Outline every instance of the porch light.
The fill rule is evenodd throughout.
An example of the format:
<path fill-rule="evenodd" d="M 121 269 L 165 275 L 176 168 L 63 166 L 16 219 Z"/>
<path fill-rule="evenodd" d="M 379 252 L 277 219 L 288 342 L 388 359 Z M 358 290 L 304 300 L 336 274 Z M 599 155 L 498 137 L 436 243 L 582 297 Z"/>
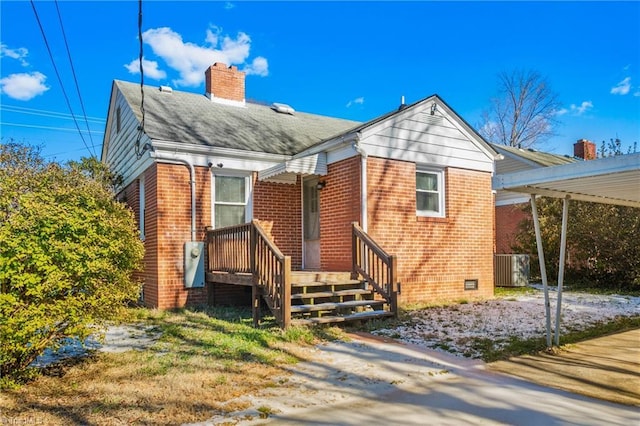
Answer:
<path fill-rule="evenodd" d="M 326 185 L 326 181 L 321 181 L 317 183 L 316 187 L 318 190 L 322 190 Z"/>

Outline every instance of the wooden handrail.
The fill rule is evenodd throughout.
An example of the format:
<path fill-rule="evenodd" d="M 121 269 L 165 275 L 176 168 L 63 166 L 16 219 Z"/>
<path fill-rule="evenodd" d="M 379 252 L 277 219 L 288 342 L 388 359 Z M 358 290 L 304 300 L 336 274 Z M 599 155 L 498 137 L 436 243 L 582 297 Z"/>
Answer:
<path fill-rule="evenodd" d="M 241 225 L 231 226 L 217 229 L 207 228 L 206 233 L 206 240 L 208 256 L 208 272 L 248 273 L 252 273 L 250 236 L 251 238 L 251 223 Z"/>
<path fill-rule="evenodd" d="M 397 298 L 399 285 L 397 281 L 397 256 L 387 254 L 356 222 L 352 222 L 352 278 L 356 279 L 361 275 L 372 287 L 389 305 L 392 312 L 397 316 Z"/>
<path fill-rule="evenodd" d="M 282 328 L 288 328 L 291 320 L 291 260 L 290 256 L 285 256 L 281 252 L 269 238 L 265 232 L 257 222 L 253 220 L 252 227 L 254 235 L 252 245 L 252 250 L 255 254 L 254 269 L 254 284 L 261 290 L 267 304 Z"/>
<path fill-rule="evenodd" d="M 284 255 L 270 239 L 266 233 L 255 220 L 249 223 L 217 229 L 207 228 L 206 237 L 208 256 L 208 267 L 207 272 L 251 273 L 253 277 L 253 293 L 252 308 L 254 325 L 258 325 L 260 314 L 260 296 L 264 298 L 281 327 L 286 328 L 290 325 L 291 317 L 291 257 Z"/>

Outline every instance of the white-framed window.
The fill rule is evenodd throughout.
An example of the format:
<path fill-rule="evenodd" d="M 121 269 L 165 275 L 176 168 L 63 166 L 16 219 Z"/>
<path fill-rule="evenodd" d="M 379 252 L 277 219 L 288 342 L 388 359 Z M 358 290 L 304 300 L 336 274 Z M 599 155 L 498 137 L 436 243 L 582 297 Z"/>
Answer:
<path fill-rule="evenodd" d="M 251 180 L 249 176 L 231 175 L 219 175 L 217 174 L 212 176 L 212 195 L 213 205 L 212 212 L 214 228 L 219 228 L 246 223 L 251 220 L 250 196 Z"/>
<path fill-rule="evenodd" d="M 425 170 L 418 169 L 416 172 L 416 212 L 417 216 L 432 217 L 445 217 L 445 198 L 444 171 Z"/>
<path fill-rule="evenodd" d="M 141 241 L 145 239 L 145 211 L 146 207 L 145 194 L 145 182 L 143 174 L 139 179 L 139 228 Z"/>

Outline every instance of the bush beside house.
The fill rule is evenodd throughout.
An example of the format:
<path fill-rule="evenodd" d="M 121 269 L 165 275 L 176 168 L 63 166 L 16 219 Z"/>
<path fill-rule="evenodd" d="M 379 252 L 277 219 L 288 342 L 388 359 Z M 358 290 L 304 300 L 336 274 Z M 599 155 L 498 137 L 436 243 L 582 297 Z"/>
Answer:
<path fill-rule="evenodd" d="M 124 306 L 139 297 L 139 284 L 131 279 L 132 272 L 140 266 L 143 250 L 132 213 L 125 205 L 115 201 L 107 168 L 94 159 L 62 165 L 45 161 L 36 149 L 16 143 L 0 144 L 0 375 L 5 386 L 21 376 L 35 359 L 48 347 L 55 347 L 69 337 L 85 338 L 108 320 L 116 317 Z"/>

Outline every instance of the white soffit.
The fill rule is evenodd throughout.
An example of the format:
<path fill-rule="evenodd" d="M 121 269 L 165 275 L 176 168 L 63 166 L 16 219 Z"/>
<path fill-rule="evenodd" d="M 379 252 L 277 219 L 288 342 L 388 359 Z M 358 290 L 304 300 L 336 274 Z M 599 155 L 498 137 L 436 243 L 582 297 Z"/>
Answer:
<path fill-rule="evenodd" d="M 493 189 L 560 198 L 565 198 L 569 196 L 572 200 L 577 200 L 635 207 L 640 207 L 640 153 L 630 154 L 543 168 L 508 174 L 496 175 L 493 179 Z"/>
<path fill-rule="evenodd" d="M 297 174 L 306 175 L 318 175 L 323 176 L 327 174 L 327 168 L 326 153 L 323 152 L 286 161 L 264 170 L 258 172 L 258 180 L 274 182 L 296 184 Z"/>

